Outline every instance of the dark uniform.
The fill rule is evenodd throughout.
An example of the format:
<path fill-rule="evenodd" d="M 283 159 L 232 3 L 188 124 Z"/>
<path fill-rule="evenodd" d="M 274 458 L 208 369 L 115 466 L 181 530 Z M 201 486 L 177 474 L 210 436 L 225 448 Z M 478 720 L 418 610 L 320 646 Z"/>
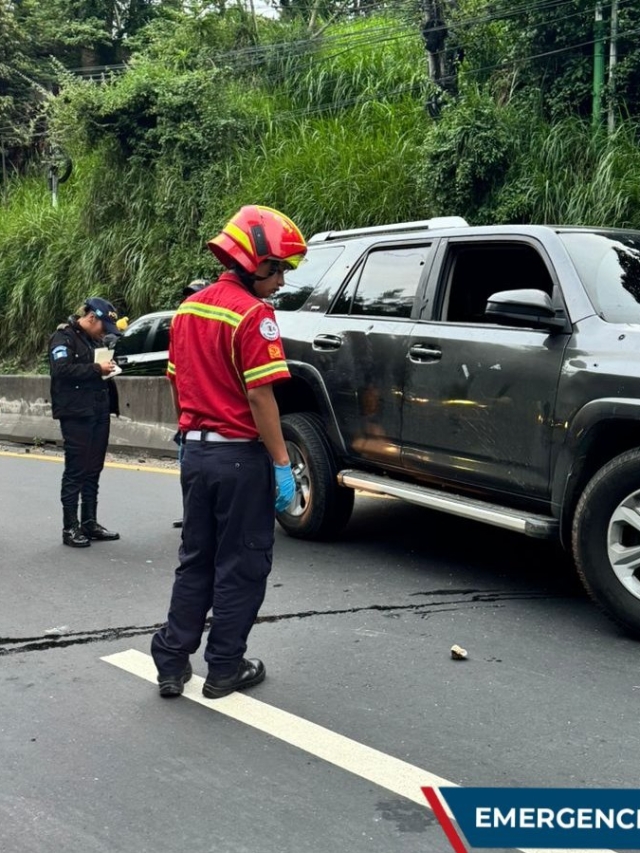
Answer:
<path fill-rule="evenodd" d="M 296 266 L 307 251 L 303 236 L 290 219 L 268 207 L 246 206 L 207 245 L 229 270 L 214 284 L 187 298 L 179 307 L 171 327 L 168 370 L 179 415 L 179 428 L 185 446 L 180 469 L 184 508 L 183 534 L 167 622 L 153 637 L 151 649 L 158 672 L 160 696 L 179 696 L 192 673 L 189 656 L 199 648 L 209 608 L 213 616 L 204 654 L 209 670 L 202 691 L 210 699 L 260 683 L 265 678 L 265 665 L 258 659 L 244 659 L 247 639 L 265 595 L 267 580 L 272 564 L 275 512 L 288 506 L 295 494 L 295 483 L 278 416 L 277 404 L 270 388 L 262 387 L 290 378 L 273 307 L 263 300 L 283 283 L 284 266 Z M 257 400 L 262 401 L 256 418 L 251 404 Z"/>
<path fill-rule="evenodd" d="M 79 498 L 82 497 L 81 518 L 82 529 L 87 539 L 117 539 L 119 534 L 112 534 L 97 524 L 97 508 L 99 477 L 104 465 L 110 430 L 110 414 L 119 414 L 117 389 L 113 380 L 103 379 L 100 367 L 95 361 L 95 349 L 102 344 L 92 339 L 78 324 L 78 318 L 70 318 L 69 323 L 58 328 L 51 338 L 49 344 L 52 414 L 59 421 L 64 444 L 65 462 L 61 490 L 64 532 L 77 528 Z"/>

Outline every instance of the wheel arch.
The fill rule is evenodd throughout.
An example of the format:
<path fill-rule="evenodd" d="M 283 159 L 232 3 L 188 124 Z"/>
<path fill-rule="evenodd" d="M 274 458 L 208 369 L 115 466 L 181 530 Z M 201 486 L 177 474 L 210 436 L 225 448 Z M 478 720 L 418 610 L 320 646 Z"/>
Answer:
<path fill-rule="evenodd" d="M 344 440 L 341 434 L 329 396 L 321 375 L 315 368 L 302 362 L 287 361 L 291 375 L 291 379 L 273 386 L 281 417 L 288 414 L 308 412 L 318 415 L 322 421 L 335 452 L 340 456 L 346 454 L 346 448 Z"/>
<path fill-rule="evenodd" d="M 552 485 L 552 504 L 559 508 L 561 541 L 564 547 L 569 547 L 571 542 L 571 527 L 574 512 L 583 490 L 596 472 L 615 457 L 626 451 L 640 446 L 640 400 L 625 398 L 605 398 L 590 402 L 580 409 L 569 426 L 565 441 L 556 463 Z"/>

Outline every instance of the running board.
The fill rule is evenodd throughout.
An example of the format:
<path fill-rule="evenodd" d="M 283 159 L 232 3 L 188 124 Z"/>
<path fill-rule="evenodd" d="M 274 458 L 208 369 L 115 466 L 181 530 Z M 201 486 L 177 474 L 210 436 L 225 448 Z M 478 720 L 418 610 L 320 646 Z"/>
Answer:
<path fill-rule="evenodd" d="M 351 488 L 398 498 L 405 501 L 458 516 L 514 531 L 539 539 L 549 539 L 558 537 L 559 527 L 558 521 L 548 516 L 525 512 L 478 500 L 449 494 L 427 487 L 397 481 L 390 478 L 353 470 L 344 470 L 338 473 L 338 481 L 340 485 Z"/>

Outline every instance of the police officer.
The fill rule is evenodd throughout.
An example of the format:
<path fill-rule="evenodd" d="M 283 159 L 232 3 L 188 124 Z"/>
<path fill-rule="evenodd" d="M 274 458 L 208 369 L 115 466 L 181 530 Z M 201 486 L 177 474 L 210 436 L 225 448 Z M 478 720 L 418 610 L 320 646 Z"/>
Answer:
<path fill-rule="evenodd" d="M 248 636 L 263 600 L 272 562 L 275 510 L 284 510 L 295 496 L 295 483 L 281 427 L 272 383 L 290 378 L 273 307 L 264 301 L 282 286 L 284 270 L 297 267 L 306 252 L 305 240 L 296 225 L 286 216 L 268 207 L 243 207 L 207 246 L 228 269 L 213 285 L 186 299 L 179 307 L 171 328 L 168 371 L 184 442 L 184 454 L 181 467 L 184 513 L 182 540 L 167 622 L 153 637 L 151 650 L 157 669 L 160 696 L 179 696 L 192 673 L 189 656 L 199 648 L 208 610 L 213 616 L 204 656 L 209 669 L 202 693 L 212 699 L 262 682 L 266 670 L 261 660 L 244 658 Z"/>
<path fill-rule="evenodd" d="M 59 419 L 64 444 L 65 464 L 62 478 L 61 497 L 63 509 L 63 543 L 71 547 L 88 547 L 92 540 L 107 541 L 120 539 L 119 534 L 106 529 L 97 522 L 97 501 L 99 477 L 104 464 L 110 429 L 110 413 L 118 414 L 117 390 L 112 379 L 105 379 L 115 368 L 114 362 L 96 363 L 95 350 L 102 345 L 105 335 L 119 335 L 120 331 L 116 324 L 118 317 L 113 305 L 101 298 L 93 297 L 86 301 L 81 315 L 70 317 L 68 322 L 58 327 L 49 342 L 49 358 L 51 378 L 52 417 Z M 82 499 L 81 520 L 77 519 L 80 495 Z"/>

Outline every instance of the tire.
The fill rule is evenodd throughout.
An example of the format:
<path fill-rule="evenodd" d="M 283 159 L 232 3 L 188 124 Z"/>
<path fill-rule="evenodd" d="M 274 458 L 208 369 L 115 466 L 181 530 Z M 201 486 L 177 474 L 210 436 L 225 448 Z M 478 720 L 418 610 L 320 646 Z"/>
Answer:
<path fill-rule="evenodd" d="M 640 450 L 630 450 L 616 457 L 600 469 L 590 481 L 581 496 L 574 514 L 572 534 L 572 550 L 578 573 L 589 595 L 607 615 L 632 635 L 640 637 Z"/>
<path fill-rule="evenodd" d="M 337 482 L 338 465 L 319 416 L 309 413 L 285 415 L 282 419 L 282 429 L 299 487 L 294 501 L 286 511 L 277 514 L 278 523 L 291 537 L 305 539 L 317 539 L 330 538 L 340 533 L 351 517 L 354 500 L 354 490 L 339 486 Z"/>

